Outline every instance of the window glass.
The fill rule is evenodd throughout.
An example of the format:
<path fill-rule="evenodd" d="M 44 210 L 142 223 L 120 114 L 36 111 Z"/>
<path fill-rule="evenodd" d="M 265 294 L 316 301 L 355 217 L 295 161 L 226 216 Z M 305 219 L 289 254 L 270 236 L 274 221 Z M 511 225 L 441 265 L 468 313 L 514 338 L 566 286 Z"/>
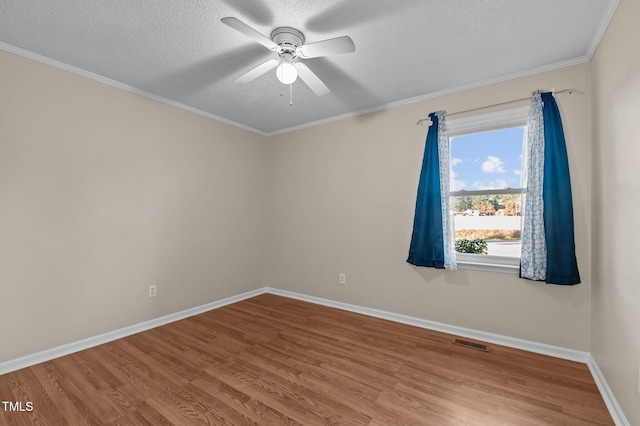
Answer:
<path fill-rule="evenodd" d="M 452 194 L 451 205 L 454 215 L 455 243 L 456 251 L 460 253 L 479 254 L 512 257 L 516 258 L 520 256 L 521 244 L 521 234 L 523 147 L 526 134 L 526 126 L 510 127 L 510 128 L 472 133 L 451 137 L 451 186 Z"/>
<path fill-rule="evenodd" d="M 522 188 L 522 151 L 525 131 L 524 127 L 511 128 L 457 136 L 451 139 L 452 191 L 467 190 L 502 189 L 509 187 L 514 188 Z"/>

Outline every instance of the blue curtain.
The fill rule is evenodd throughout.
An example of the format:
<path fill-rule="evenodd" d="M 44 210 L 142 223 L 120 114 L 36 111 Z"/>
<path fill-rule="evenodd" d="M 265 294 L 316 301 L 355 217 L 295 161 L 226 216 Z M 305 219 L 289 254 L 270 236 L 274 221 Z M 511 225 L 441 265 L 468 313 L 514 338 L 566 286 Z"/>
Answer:
<path fill-rule="evenodd" d="M 433 267 L 439 269 L 444 269 L 444 246 L 443 233 L 439 159 L 438 150 L 439 119 L 435 112 L 429 115 L 432 122 L 427 135 L 421 173 L 419 181 L 412 237 L 407 262 L 417 266 Z"/>
<path fill-rule="evenodd" d="M 542 93 L 545 146 L 543 192 L 545 237 L 547 249 L 546 283 L 572 285 L 580 283 L 580 278 L 575 253 L 574 225 L 572 199 L 568 160 L 565 140 L 561 118 L 556 102 L 551 92 Z"/>

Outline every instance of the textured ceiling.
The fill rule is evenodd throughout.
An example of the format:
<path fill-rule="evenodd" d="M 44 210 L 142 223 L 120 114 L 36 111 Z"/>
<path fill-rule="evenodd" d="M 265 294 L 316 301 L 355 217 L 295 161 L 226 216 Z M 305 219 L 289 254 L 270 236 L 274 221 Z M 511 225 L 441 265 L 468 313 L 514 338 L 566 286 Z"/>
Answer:
<path fill-rule="evenodd" d="M 314 0 L 188 0 L 1 0 L 0 8 L 0 48 L 28 55 L 35 54 L 104 81 L 212 115 L 265 134 L 270 134 L 324 120 L 501 80 L 589 60 L 617 4 L 617 0 Z M 226 16 L 236 17 L 268 37 L 273 29 L 280 26 L 294 27 L 303 32 L 308 43 L 345 35 L 350 36 L 357 47 L 354 53 L 304 60 L 332 91 L 319 99 L 299 78 L 293 85 L 293 105 L 289 106 L 289 88 L 278 81 L 273 70 L 244 86 L 232 81 L 242 73 L 277 55 L 219 21 Z"/>

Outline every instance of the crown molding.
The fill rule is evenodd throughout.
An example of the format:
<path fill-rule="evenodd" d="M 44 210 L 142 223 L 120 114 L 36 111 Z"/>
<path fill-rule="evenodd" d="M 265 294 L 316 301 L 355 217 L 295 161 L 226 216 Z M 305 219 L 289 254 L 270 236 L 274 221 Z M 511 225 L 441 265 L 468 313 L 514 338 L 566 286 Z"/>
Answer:
<path fill-rule="evenodd" d="M 608 4 L 602 19 L 594 36 L 587 50 L 587 54 L 585 55 L 588 59 L 590 61 L 595 53 L 615 13 L 620 2 L 620 0 L 610 0 Z"/>
<path fill-rule="evenodd" d="M 121 82 L 94 73 L 29 51 L 6 43 L 0 42 L 0 49 L 59 69 L 120 89 L 150 99 L 208 118 L 245 130 L 267 137 L 266 133 L 248 126 L 204 111 L 200 109 L 186 105 Z"/>

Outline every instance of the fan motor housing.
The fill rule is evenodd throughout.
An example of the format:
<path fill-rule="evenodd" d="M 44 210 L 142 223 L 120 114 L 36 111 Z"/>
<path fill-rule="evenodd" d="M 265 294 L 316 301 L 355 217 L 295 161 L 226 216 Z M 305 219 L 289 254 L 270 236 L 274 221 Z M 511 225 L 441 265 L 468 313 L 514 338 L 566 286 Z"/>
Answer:
<path fill-rule="evenodd" d="M 289 27 L 278 27 L 272 31 L 271 36 L 272 41 L 278 45 L 285 50 L 291 51 L 295 51 L 298 46 L 303 46 L 305 39 L 303 33 L 293 28 Z"/>

